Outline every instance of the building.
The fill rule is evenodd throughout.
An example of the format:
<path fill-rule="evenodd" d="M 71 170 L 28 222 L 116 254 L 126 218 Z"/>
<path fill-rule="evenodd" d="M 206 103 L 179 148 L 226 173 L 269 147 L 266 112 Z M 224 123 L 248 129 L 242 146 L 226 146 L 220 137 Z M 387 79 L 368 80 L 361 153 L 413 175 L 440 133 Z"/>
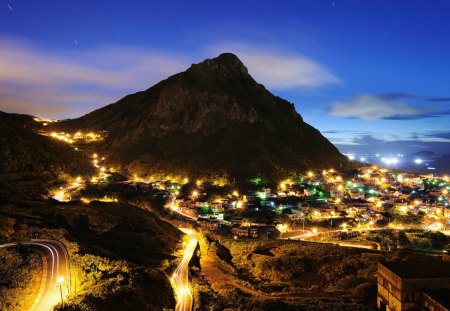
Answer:
<path fill-rule="evenodd" d="M 425 309 L 425 301 L 430 306 L 435 305 L 439 305 L 441 301 L 433 301 L 440 297 L 429 294 L 428 300 L 426 293 L 432 293 L 438 290 L 450 290 L 450 263 L 443 261 L 438 261 L 430 263 L 426 263 L 418 261 L 386 261 L 378 263 L 378 271 L 377 275 L 378 285 L 377 305 L 380 310 L 394 311 L 413 310 L 449 310 L 447 309 Z"/>
<path fill-rule="evenodd" d="M 423 310 L 430 311 L 449 311 L 450 309 L 450 290 L 436 290 L 432 291 L 427 291 L 423 292 Z"/>
<path fill-rule="evenodd" d="M 275 239 L 279 237 L 279 232 L 274 225 L 253 225 L 249 226 L 233 226 L 231 230 L 233 235 L 240 237 L 260 239 Z"/>

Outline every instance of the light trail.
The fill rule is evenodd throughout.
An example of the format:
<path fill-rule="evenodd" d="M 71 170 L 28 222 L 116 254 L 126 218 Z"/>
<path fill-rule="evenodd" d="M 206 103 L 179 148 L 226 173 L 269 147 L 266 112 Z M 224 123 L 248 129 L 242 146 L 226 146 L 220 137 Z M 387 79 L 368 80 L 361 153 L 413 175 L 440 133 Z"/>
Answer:
<path fill-rule="evenodd" d="M 171 278 L 171 282 L 177 297 L 176 311 L 191 311 L 193 307 L 193 296 L 189 286 L 188 274 L 189 272 L 189 263 L 192 257 L 197 246 L 198 240 L 192 230 L 183 228 L 179 229 L 187 234 L 189 239 L 185 246 L 183 256 L 178 266 L 174 272 Z"/>
<path fill-rule="evenodd" d="M 44 254 L 45 260 L 45 269 L 46 273 L 44 277 L 45 281 L 43 286 L 41 282 L 41 287 L 32 307 L 31 310 L 42 311 L 49 311 L 61 301 L 61 296 L 66 297 L 70 294 L 70 269 L 68 252 L 63 244 L 54 240 L 50 240 L 32 239 L 34 240 L 14 243 L 9 243 L 0 245 L 1 248 L 17 247 L 21 245 L 30 247 Z"/>
<path fill-rule="evenodd" d="M 168 207 L 173 211 L 181 215 L 182 216 L 190 219 L 196 221 L 198 220 L 198 218 L 187 214 L 182 212 L 182 211 L 175 206 L 175 203 L 176 197 L 172 192 L 171 197 L 172 195 L 171 202 L 166 205 Z"/>

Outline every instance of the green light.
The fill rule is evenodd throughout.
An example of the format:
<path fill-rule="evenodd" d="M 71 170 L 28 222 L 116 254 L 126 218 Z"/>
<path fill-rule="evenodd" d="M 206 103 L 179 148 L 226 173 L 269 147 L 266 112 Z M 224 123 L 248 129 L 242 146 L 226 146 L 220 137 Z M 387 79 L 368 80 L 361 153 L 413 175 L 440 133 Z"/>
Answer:
<path fill-rule="evenodd" d="M 264 192 L 258 192 L 257 195 L 261 200 L 265 200 L 267 197 L 266 193 Z"/>

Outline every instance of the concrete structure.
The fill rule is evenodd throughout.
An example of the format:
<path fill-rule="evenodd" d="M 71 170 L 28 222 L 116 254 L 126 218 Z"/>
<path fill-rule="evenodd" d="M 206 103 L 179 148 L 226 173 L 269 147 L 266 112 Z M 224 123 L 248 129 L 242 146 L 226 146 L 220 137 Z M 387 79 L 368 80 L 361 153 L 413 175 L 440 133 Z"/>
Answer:
<path fill-rule="evenodd" d="M 423 293 L 423 310 L 430 311 L 450 311 L 450 290 L 441 290 L 439 291 L 427 291 Z"/>
<path fill-rule="evenodd" d="M 378 286 L 377 305 L 380 310 L 396 311 L 411 310 L 442 310 L 440 309 L 424 309 L 424 301 L 432 301 L 425 299 L 424 291 L 445 290 L 450 290 L 450 264 L 443 261 L 424 262 L 414 261 L 385 261 L 378 263 Z"/>

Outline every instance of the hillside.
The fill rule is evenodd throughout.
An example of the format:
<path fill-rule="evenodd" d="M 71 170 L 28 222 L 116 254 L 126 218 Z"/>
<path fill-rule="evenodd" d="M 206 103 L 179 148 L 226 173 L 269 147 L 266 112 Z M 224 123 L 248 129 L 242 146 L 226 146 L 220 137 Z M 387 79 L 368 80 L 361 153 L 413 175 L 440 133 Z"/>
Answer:
<path fill-rule="evenodd" d="M 247 69 L 235 55 L 227 53 L 194 65 L 187 70 L 162 81 L 145 91 L 126 96 L 117 102 L 92 112 L 80 118 L 55 124 L 59 129 L 109 131 L 102 148 L 108 152 L 116 165 L 126 166 L 132 173 L 157 173 L 196 176 L 212 174 L 225 174 L 233 178 L 247 178 L 259 175 L 270 177 L 285 176 L 290 172 L 299 172 L 307 169 L 328 167 L 347 163 L 346 158 L 317 130 L 303 121 L 302 117 L 295 111 L 294 105 L 272 94 L 250 76 Z"/>
<path fill-rule="evenodd" d="M 94 202 L 83 204 L 78 202 L 64 203 L 50 201 L 23 201 L 13 204 L 0 204 L 0 244 L 14 240 L 28 240 L 32 236 L 42 239 L 54 239 L 64 243 L 69 253 L 73 281 L 72 290 L 76 290 L 76 295 L 72 295 L 66 302 L 66 306 L 57 310 L 159 310 L 175 307 L 173 291 L 169 282 L 166 270 L 170 261 L 180 255 L 175 252 L 180 246 L 181 232 L 170 224 L 161 220 L 152 213 L 127 204 Z M 19 286 L 24 287 L 22 274 L 9 277 L 8 289 L 10 294 L 9 300 L 12 305 L 23 298 Z M 9 271 L 0 269 L 0 275 Z M 35 269 L 27 271 L 35 273 Z"/>
<path fill-rule="evenodd" d="M 82 153 L 77 153 L 74 149 L 67 145 L 62 144 L 47 137 L 36 134 L 34 131 L 36 125 L 31 116 L 5 113 L 0 111 L 0 198 L 7 196 L 16 191 L 33 194 L 40 193 L 47 193 L 47 186 L 58 180 L 61 176 L 66 175 L 74 176 L 87 174 L 92 171 L 92 167 Z"/>

